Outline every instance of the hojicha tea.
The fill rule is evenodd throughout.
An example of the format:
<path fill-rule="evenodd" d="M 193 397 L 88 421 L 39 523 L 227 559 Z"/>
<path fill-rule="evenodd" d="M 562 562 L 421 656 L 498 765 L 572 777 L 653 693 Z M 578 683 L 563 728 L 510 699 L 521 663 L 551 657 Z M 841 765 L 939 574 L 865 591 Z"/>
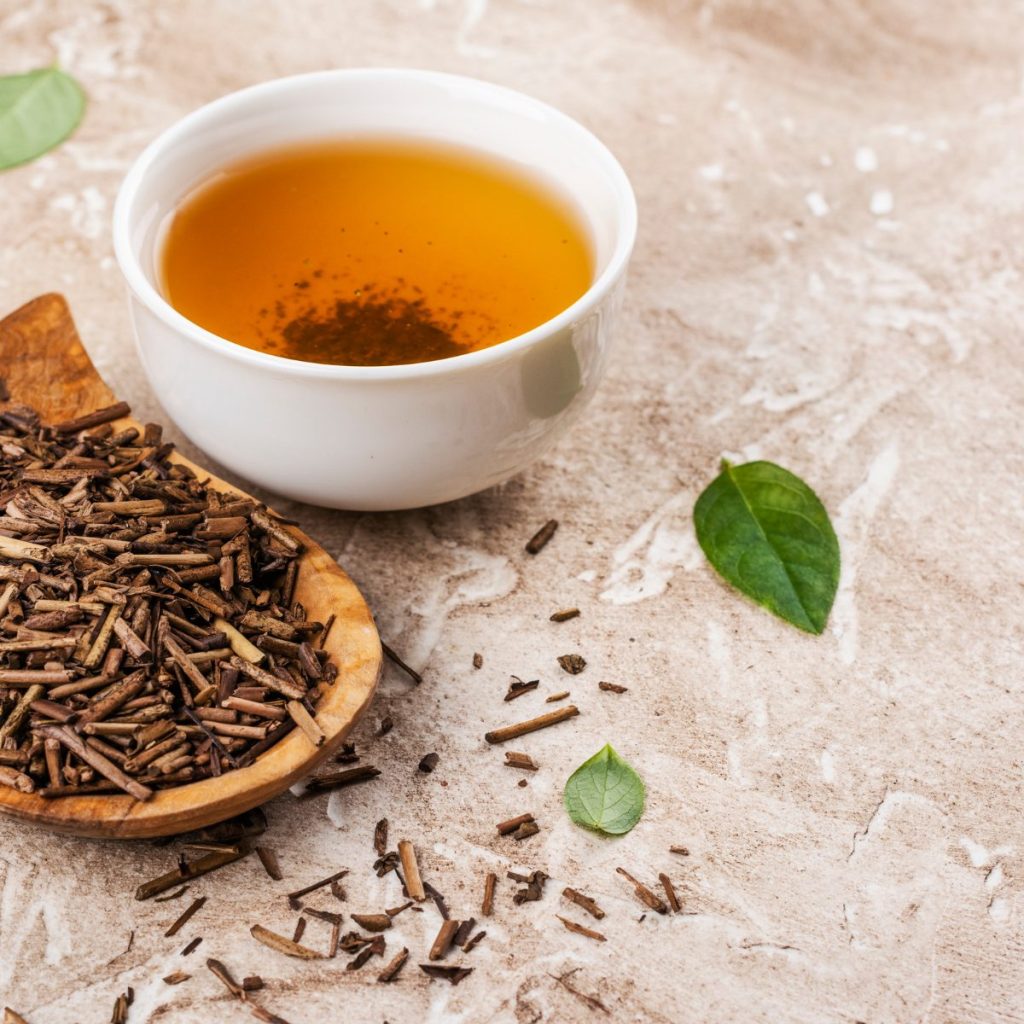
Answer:
<path fill-rule="evenodd" d="M 162 285 L 167 299 L 179 312 L 211 332 L 252 349 L 300 360 L 347 365 L 385 365 L 435 360 L 489 347 L 540 325 L 571 305 L 592 283 L 592 259 L 585 234 L 569 202 L 515 168 L 463 150 L 380 140 L 312 143 L 273 151 L 224 168 L 185 197 L 167 225 L 162 252 Z"/>
<path fill-rule="evenodd" d="M 49 798 L 125 791 L 137 800 L 148 800 L 155 791 L 217 776 L 248 764 L 297 727 L 318 747 L 325 739 L 313 717 L 318 699 L 338 674 L 322 644 L 333 623 L 311 622 L 294 598 L 303 543 L 274 513 L 245 496 L 216 490 L 171 456 L 173 448 L 157 425 L 116 430 L 111 424 L 130 411 L 122 403 L 48 427 L 31 408 L 10 405 L 0 411 L 0 490 L 6 497 L 0 520 L 0 785 Z"/>

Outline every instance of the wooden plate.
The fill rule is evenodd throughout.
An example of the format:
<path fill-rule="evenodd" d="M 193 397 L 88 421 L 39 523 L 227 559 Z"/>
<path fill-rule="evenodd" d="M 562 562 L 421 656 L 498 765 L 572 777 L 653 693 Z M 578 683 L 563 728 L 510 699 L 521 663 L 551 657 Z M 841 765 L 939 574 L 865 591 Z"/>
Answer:
<path fill-rule="evenodd" d="M 324 646 L 339 670 L 337 679 L 318 702 L 316 720 L 327 740 L 316 749 L 300 730 L 294 730 L 249 766 L 216 777 L 157 792 L 142 803 L 126 795 L 97 795 L 48 799 L 0 786 L 0 813 L 58 831 L 99 838 L 143 838 L 169 835 L 197 829 L 241 813 L 267 801 L 307 775 L 336 751 L 372 699 L 382 669 L 382 649 L 372 615 L 358 588 L 328 553 L 304 534 L 299 534 L 305 549 L 301 559 L 295 594 L 313 620 L 325 621 L 333 613 L 336 619 Z M 117 400 L 99 376 L 81 344 L 65 299 L 50 293 L 33 300 L 0 322 L 0 374 L 5 380 L 13 403 L 31 405 L 52 423 L 112 404 Z M 171 458 L 190 467 L 217 488 L 245 494 L 181 456 Z M 140 426 L 134 420 L 117 420 L 117 427 Z"/>

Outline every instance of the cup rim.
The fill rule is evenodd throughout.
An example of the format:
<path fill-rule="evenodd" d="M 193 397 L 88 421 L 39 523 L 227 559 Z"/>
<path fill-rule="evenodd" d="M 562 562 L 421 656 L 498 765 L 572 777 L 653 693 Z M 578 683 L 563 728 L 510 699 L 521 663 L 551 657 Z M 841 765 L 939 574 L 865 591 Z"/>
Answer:
<path fill-rule="evenodd" d="M 231 92 L 186 114 L 155 137 L 135 160 L 119 188 L 113 212 L 113 242 L 116 259 L 131 291 L 154 315 L 201 346 L 250 365 L 295 376 L 326 379 L 394 381 L 468 370 L 509 359 L 587 315 L 604 297 L 626 268 L 635 242 L 638 207 L 626 172 L 605 144 L 579 122 L 554 107 L 517 90 L 468 76 L 409 68 L 348 68 L 317 71 L 278 78 Z M 131 243 L 130 208 L 143 180 L 178 141 L 236 105 L 255 97 L 309 82 L 357 78 L 445 83 L 476 90 L 482 97 L 528 104 L 539 114 L 556 121 L 591 149 L 612 180 L 617 204 L 618 230 L 613 251 L 602 271 L 579 298 L 555 316 L 528 331 L 484 349 L 432 361 L 370 366 L 327 364 L 298 360 L 250 349 L 199 326 L 172 307 L 144 273 Z"/>

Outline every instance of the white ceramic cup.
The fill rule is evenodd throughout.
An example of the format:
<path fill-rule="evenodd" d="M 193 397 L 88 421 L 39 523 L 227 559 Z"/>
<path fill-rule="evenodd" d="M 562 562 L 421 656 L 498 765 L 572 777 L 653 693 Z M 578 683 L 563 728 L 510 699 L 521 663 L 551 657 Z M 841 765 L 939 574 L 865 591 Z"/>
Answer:
<path fill-rule="evenodd" d="M 591 398 L 604 372 L 636 230 L 636 202 L 623 169 L 604 145 L 577 122 L 549 106 L 512 90 L 469 78 L 410 69 L 344 69 L 275 80 L 230 94 L 186 116 L 153 141 L 130 169 L 117 197 L 113 227 L 116 256 L 129 287 L 131 314 L 141 360 L 153 388 L 168 414 L 194 443 L 244 478 L 294 499 L 332 507 L 363 510 L 411 508 L 456 499 L 498 483 L 523 470 L 561 436 Z M 590 242 L 596 268 L 589 291 L 559 315 L 530 331 L 489 348 L 441 360 L 390 366 L 336 366 L 292 360 L 242 347 L 189 321 L 166 301 L 159 290 L 156 256 L 162 228 L 184 195 L 223 165 L 274 147 L 316 139 L 370 136 L 457 144 L 515 165 L 573 199 Z"/>

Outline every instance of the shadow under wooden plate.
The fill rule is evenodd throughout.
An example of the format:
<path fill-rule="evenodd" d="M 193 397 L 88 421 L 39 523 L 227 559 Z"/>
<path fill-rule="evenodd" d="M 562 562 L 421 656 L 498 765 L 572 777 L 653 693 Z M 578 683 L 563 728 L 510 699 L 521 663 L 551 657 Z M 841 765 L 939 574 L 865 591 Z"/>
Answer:
<path fill-rule="evenodd" d="M 0 786 L 0 813 L 64 833 L 101 838 L 144 838 L 171 835 L 203 827 L 241 813 L 267 801 L 311 773 L 315 767 L 336 751 L 371 701 L 381 673 L 383 652 L 371 612 L 355 584 L 326 551 L 303 533 L 294 531 L 304 545 L 295 594 L 313 620 L 325 621 L 332 613 L 336 619 L 324 646 L 339 669 L 337 678 L 317 704 L 316 720 L 327 740 L 315 748 L 301 730 L 294 730 L 250 765 L 214 778 L 159 791 L 143 803 L 122 795 L 79 796 L 48 799 Z M 6 382 L 13 403 L 30 404 L 52 423 L 113 404 L 116 400 L 97 373 L 80 342 L 66 302 L 60 295 L 50 294 L 34 299 L 0 322 L 0 375 Z M 174 454 L 173 460 L 189 466 L 216 488 L 245 494 L 183 457 Z M 122 419 L 117 426 L 139 426 L 134 420 Z"/>

